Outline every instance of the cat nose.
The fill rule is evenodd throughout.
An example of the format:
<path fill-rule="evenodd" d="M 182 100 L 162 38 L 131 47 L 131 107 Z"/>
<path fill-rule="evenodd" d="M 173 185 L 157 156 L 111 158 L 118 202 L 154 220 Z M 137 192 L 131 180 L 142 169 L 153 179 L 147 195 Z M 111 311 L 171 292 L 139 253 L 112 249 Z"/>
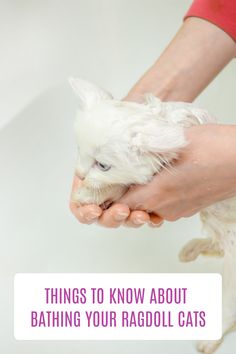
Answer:
<path fill-rule="evenodd" d="M 80 172 L 76 171 L 75 173 L 78 178 L 83 181 L 85 179 L 85 175 L 84 177 Z"/>

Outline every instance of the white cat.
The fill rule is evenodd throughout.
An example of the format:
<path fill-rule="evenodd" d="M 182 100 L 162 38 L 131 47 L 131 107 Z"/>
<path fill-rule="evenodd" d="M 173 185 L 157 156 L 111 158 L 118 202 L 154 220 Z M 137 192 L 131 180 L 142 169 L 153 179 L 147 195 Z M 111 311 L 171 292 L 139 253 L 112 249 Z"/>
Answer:
<path fill-rule="evenodd" d="M 179 102 L 162 102 L 151 94 L 146 95 L 144 104 L 114 100 L 111 95 L 102 89 L 90 83 L 80 79 L 71 79 L 70 82 L 79 99 L 80 108 L 76 123 L 76 131 L 78 143 L 78 159 L 76 171 L 79 177 L 83 180 L 80 188 L 73 197 L 77 203 L 82 204 L 94 203 L 104 207 L 121 197 L 131 184 L 144 184 L 150 181 L 154 174 L 158 173 L 162 168 L 169 168 L 172 162 L 178 158 L 179 151 L 188 145 L 184 135 L 184 128 L 194 125 L 215 123 L 214 119 L 204 110 L 196 108 L 191 104 Z M 180 253 L 180 260 L 186 262 L 196 259 L 199 254 L 205 255 L 224 256 L 223 285 L 223 335 L 234 329 L 236 322 L 236 271 L 236 198 L 231 198 L 213 205 L 201 211 L 200 216 L 209 237 L 200 239 L 194 239 L 185 246 Z M 206 354 L 214 353 L 221 341 L 205 341 L 199 343 L 198 350 Z"/>

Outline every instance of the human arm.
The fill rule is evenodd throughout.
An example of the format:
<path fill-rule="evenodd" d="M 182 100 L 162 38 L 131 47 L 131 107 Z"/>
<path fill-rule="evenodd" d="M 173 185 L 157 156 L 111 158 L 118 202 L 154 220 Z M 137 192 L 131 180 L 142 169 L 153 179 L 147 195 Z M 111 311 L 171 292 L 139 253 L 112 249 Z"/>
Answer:
<path fill-rule="evenodd" d="M 160 57 L 156 62 L 129 92 L 125 99 L 130 100 L 139 101 L 145 92 L 152 92 L 163 100 L 192 101 L 214 78 L 228 63 L 235 55 L 236 50 L 235 43 L 231 37 L 216 26 L 204 20 L 197 18 L 189 18 L 183 24 L 175 37 Z M 130 211 L 127 205 L 121 204 L 114 204 L 107 210 L 103 212 L 98 206 L 92 205 L 85 206 L 78 208 L 75 202 L 71 201 L 71 210 L 81 223 L 89 223 L 97 221 L 102 225 L 109 227 L 117 227 L 126 220 L 129 225 L 138 227 L 143 222 L 150 222 L 150 215 L 142 211 Z M 151 220 L 155 223 L 160 223 L 160 218 L 151 214 Z"/>
<path fill-rule="evenodd" d="M 192 102 L 230 61 L 236 56 L 236 45 L 233 39 L 225 32 L 213 24 L 203 19 L 191 17 L 185 20 L 179 31 L 160 57 L 154 64 L 142 77 L 130 91 L 125 99 L 130 100 L 138 101 L 142 99 L 143 94 L 150 92 L 165 101 L 181 101 Z"/>

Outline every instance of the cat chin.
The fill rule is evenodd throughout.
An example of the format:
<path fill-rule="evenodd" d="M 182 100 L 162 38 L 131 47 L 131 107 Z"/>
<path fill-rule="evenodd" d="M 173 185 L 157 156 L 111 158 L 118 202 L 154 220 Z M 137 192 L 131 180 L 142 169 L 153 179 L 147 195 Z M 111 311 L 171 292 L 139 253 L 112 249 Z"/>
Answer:
<path fill-rule="evenodd" d="M 97 189 L 82 185 L 73 195 L 73 200 L 80 206 L 88 204 L 94 204 L 98 205 L 104 210 L 108 208 L 111 204 L 121 198 L 123 195 L 128 189 L 128 187 L 119 185 L 115 185 L 107 187 Z"/>

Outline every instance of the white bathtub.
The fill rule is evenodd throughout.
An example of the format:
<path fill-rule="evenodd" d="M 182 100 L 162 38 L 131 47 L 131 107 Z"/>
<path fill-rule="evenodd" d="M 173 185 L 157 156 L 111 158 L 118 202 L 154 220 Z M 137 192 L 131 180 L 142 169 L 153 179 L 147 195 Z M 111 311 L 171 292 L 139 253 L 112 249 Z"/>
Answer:
<path fill-rule="evenodd" d="M 158 230 L 145 227 L 137 230 L 122 228 L 115 230 L 104 229 L 97 226 L 80 225 L 69 212 L 68 203 L 76 153 L 73 129 L 76 100 L 66 81 L 66 77 L 72 74 L 95 80 L 121 97 L 161 51 L 178 27 L 189 1 L 155 1 L 89 1 L 49 1 L 44 4 L 34 1 L 25 2 L 23 6 L 20 1 L 11 1 L 3 6 L 8 16 L 12 13 L 19 21 L 6 34 L 4 47 L 15 41 L 15 48 L 19 48 L 19 39 L 23 42 L 17 68 L 12 67 L 11 51 L 4 54 L 6 58 L 3 83 L 0 89 L 4 103 L 0 108 L 2 115 L 0 135 L 0 196 L 0 235 L 1 239 L 0 256 L 0 271 L 1 281 L 0 304 L 1 311 L 0 354 L 37 354 L 41 353 L 74 354 L 145 354 L 163 353 L 168 354 L 196 354 L 193 343 L 187 341 L 131 342 L 52 342 L 16 341 L 13 336 L 13 276 L 19 272 L 186 272 L 217 271 L 221 268 L 217 260 L 202 259 L 188 265 L 179 263 L 177 255 L 182 245 L 189 239 L 200 235 L 201 227 L 197 217 L 166 224 Z M 230 122 L 233 117 L 232 84 L 230 79 L 236 72 L 233 64 L 208 90 L 200 102 Z M 233 353 L 229 349 L 236 346 L 236 335 L 228 336 L 218 353 Z M 150 32 L 154 34 L 153 43 L 146 41 L 146 37 L 150 38 Z M 224 98 L 219 92 L 224 84 Z M 170 12 L 175 3 L 175 12 Z M 170 23 L 166 24 L 165 18 L 169 18 Z M 160 27 L 161 37 L 157 34 Z M 4 84 L 7 89 L 4 93 Z"/>

